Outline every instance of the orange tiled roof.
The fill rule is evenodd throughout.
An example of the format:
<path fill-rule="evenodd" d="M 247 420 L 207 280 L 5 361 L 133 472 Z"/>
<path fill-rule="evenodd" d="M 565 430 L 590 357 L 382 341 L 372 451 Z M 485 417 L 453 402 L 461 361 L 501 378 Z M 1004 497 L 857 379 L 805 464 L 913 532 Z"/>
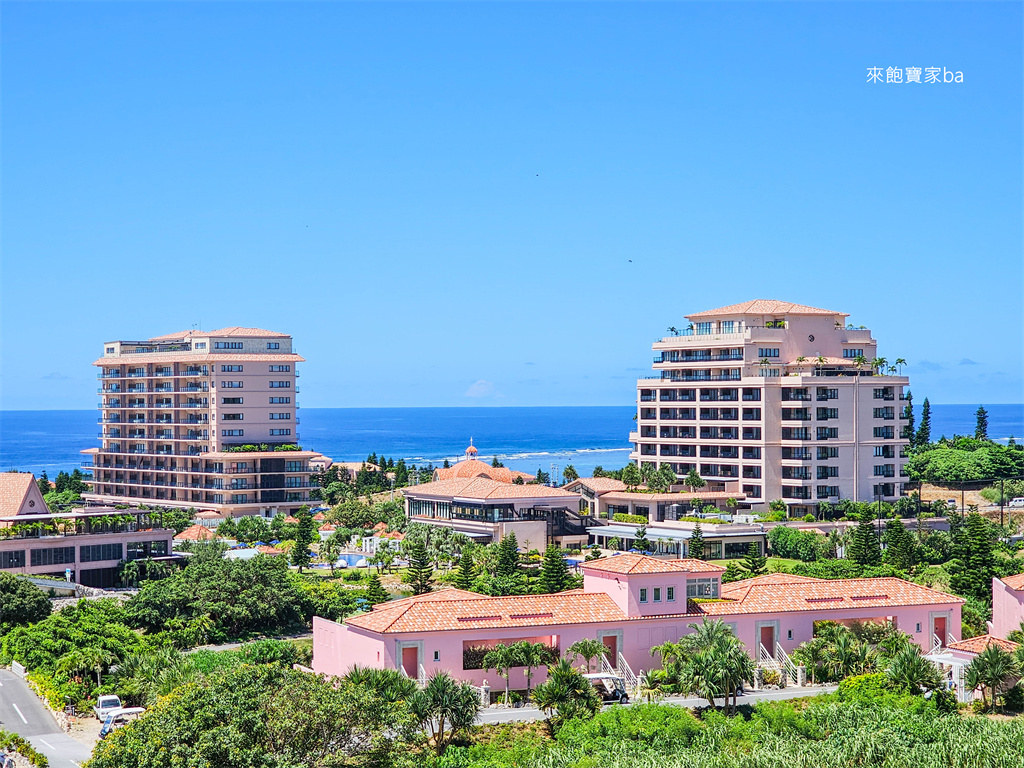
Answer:
<path fill-rule="evenodd" d="M 614 478 L 602 477 L 589 477 L 585 478 L 581 478 L 566 485 L 568 487 L 580 484 L 585 486 L 596 493 L 602 493 L 612 491 L 625 491 L 627 486 L 621 481 Z"/>
<path fill-rule="evenodd" d="M 445 590 L 440 592 L 379 605 L 372 611 L 347 618 L 346 624 L 384 634 L 416 633 L 487 628 L 506 628 L 598 623 L 624 620 L 625 616 L 608 594 L 572 592 L 550 595 L 529 595 L 505 597 L 491 597 L 457 591 Z"/>
<path fill-rule="evenodd" d="M 325 523 L 319 527 L 318 531 L 332 531 L 336 530 L 336 526 L 329 523 Z"/>
<path fill-rule="evenodd" d="M 505 483 L 512 483 L 516 477 L 520 477 L 526 482 L 534 480 L 536 476 L 502 467 L 493 467 L 489 464 L 477 459 L 466 459 L 455 464 L 448 468 L 441 467 L 435 470 L 435 475 L 439 481 L 458 478 L 467 478 L 482 477 Z"/>
<path fill-rule="evenodd" d="M 268 555 L 280 555 L 284 554 L 283 550 L 278 549 L 272 546 L 266 545 L 260 545 L 256 547 L 257 551 L 261 554 Z"/>
<path fill-rule="evenodd" d="M 725 572 L 724 567 L 694 559 L 676 559 L 672 560 L 660 559 L 637 553 L 626 553 L 581 563 L 580 567 L 586 570 L 623 574 L 646 574 L 708 572 Z"/>
<path fill-rule="evenodd" d="M 441 480 L 404 488 L 403 492 L 407 496 L 459 497 L 482 500 L 499 499 L 520 499 L 543 498 L 560 499 L 574 503 L 578 500 L 578 496 L 562 489 L 539 485 L 507 483 L 480 477 Z"/>
<path fill-rule="evenodd" d="M 725 316 L 746 315 L 821 315 L 846 317 L 849 313 L 843 313 L 787 302 L 775 300 L 758 299 L 736 304 L 687 315 L 687 319 Z"/>
<path fill-rule="evenodd" d="M 1014 590 L 1020 590 L 1024 589 L 1024 574 L 1011 575 L 1013 576 L 1002 577 L 1001 580 L 1005 584 Z"/>
<path fill-rule="evenodd" d="M 34 475 L 26 472 L 2 472 L 0 476 L 0 517 L 12 516 L 18 513 L 34 481 Z M 39 513 L 45 513 L 47 509 L 39 509 Z"/>
<path fill-rule="evenodd" d="M 861 607 L 882 608 L 917 605 L 963 603 L 965 599 L 896 578 L 872 578 L 827 580 L 779 574 L 771 574 L 724 585 L 719 593 L 726 601 L 714 603 L 701 603 L 698 607 L 702 613 L 713 615 L 728 615 L 758 613 L 775 613 Z"/>
<path fill-rule="evenodd" d="M 174 540 L 183 541 L 195 541 L 216 539 L 217 535 L 208 528 L 201 525 L 195 524 L 185 529 L 180 533 L 173 536 Z"/>
<path fill-rule="evenodd" d="M 312 520 L 319 522 L 326 520 L 326 515 L 322 512 L 318 512 L 312 516 Z"/>
<path fill-rule="evenodd" d="M 975 654 L 979 654 L 987 648 L 993 645 L 1001 648 L 1005 651 L 1012 653 L 1020 646 L 1017 643 L 987 634 L 980 636 L 953 642 L 948 644 L 948 649 Z"/>
<path fill-rule="evenodd" d="M 123 357 L 106 357 L 97 359 L 93 362 L 93 366 L 104 366 L 153 362 L 208 362 L 214 359 L 220 359 L 221 355 L 216 351 L 210 354 L 190 352 L 165 352 L 141 353 L 130 355 L 130 360 Z M 306 362 L 300 355 L 290 353 L 280 354 L 244 353 L 224 353 L 224 357 L 230 356 L 230 360 L 234 362 L 269 362 L 273 363 L 292 362 Z"/>
<path fill-rule="evenodd" d="M 387 531 L 388 525 L 383 522 L 379 522 L 373 526 L 372 531 Z"/>
<path fill-rule="evenodd" d="M 300 521 L 292 515 L 289 515 L 284 518 L 283 523 L 292 524 L 296 524 Z"/>

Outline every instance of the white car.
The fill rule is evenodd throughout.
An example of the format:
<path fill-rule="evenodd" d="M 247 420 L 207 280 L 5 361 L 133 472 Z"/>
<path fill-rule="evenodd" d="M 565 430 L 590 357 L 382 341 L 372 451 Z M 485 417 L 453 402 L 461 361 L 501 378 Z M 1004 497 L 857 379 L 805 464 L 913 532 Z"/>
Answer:
<path fill-rule="evenodd" d="M 1008 502 L 1008 507 L 1013 508 L 1024 508 L 1024 497 L 1016 497 Z"/>
<path fill-rule="evenodd" d="M 123 704 L 117 695 L 102 695 L 98 697 L 97 705 L 92 708 L 98 719 L 103 722 L 111 711 L 123 709 Z"/>

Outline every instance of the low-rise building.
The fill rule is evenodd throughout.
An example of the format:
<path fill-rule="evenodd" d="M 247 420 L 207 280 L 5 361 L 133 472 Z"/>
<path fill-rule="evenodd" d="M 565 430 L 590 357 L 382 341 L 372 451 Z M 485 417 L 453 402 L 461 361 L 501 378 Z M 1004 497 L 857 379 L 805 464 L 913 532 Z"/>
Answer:
<path fill-rule="evenodd" d="M 162 526 L 160 512 L 117 509 L 110 507 L 85 507 L 57 513 L 48 509 L 31 473 L 0 473 L 0 570 L 19 574 L 65 578 L 86 586 L 107 588 L 117 585 L 119 564 L 123 561 L 171 556 L 173 530 Z"/>
<path fill-rule="evenodd" d="M 993 599 L 992 606 L 992 620 L 990 624 L 990 632 L 998 638 L 1007 638 L 1009 633 L 1024 628 L 1024 573 L 1016 575 L 993 579 L 992 588 Z"/>
<path fill-rule="evenodd" d="M 625 483 L 613 478 L 601 477 L 597 478 L 580 478 L 565 485 L 564 489 L 581 495 L 580 509 L 593 517 L 612 520 L 617 513 L 645 517 L 650 523 L 672 521 L 694 514 L 696 506 L 705 511 L 709 507 L 732 513 L 728 502 L 735 501 L 737 506 L 746 499 L 739 489 L 738 483 L 721 483 L 719 488 L 688 492 L 680 491 L 657 493 L 642 491 L 629 491 Z"/>
<path fill-rule="evenodd" d="M 959 638 L 962 599 L 897 578 L 823 580 L 784 574 L 774 574 L 721 585 L 722 566 L 698 560 L 663 560 L 636 554 L 624 554 L 583 563 L 584 588 L 555 594 L 492 597 L 451 589 L 382 604 L 339 623 L 315 616 L 313 668 L 318 674 L 341 675 L 355 665 L 402 670 L 417 680 L 441 669 L 477 685 L 494 676 L 481 666 L 482 652 L 499 643 L 508 644 L 524 640 L 544 644 L 563 654 L 575 642 L 589 637 L 604 643 L 607 663 L 628 681 L 659 665 L 650 648 L 691 633 L 690 625 L 710 619 L 720 619 L 738 637 L 755 660 L 793 670 L 788 654 L 813 636 L 815 622 L 886 622 L 906 633 L 925 651 L 933 649 L 932 637 L 942 638 L 942 646 Z M 512 677 L 519 680 L 523 670 L 512 670 Z M 543 680 L 544 670 L 538 670 L 535 679 Z"/>

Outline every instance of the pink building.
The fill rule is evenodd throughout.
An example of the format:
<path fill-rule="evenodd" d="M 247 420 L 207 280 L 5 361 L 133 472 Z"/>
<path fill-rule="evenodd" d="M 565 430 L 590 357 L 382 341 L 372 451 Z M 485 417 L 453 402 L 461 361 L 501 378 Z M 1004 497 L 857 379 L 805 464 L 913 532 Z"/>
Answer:
<path fill-rule="evenodd" d="M 64 580 L 68 572 L 72 581 L 94 587 L 115 586 L 119 562 L 128 560 L 171 557 L 173 530 L 161 527 L 160 513 L 97 507 L 80 509 L 64 513 L 50 513 L 31 473 L 0 473 L 0 571 L 33 576 L 49 576 Z"/>
<path fill-rule="evenodd" d="M 994 636 L 1005 639 L 1012 631 L 1021 629 L 1024 624 L 1024 573 L 1011 576 L 993 579 L 992 590 L 993 597 L 991 631 Z"/>
<path fill-rule="evenodd" d="M 926 651 L 959 638 L 962 599 L 895 578 L 830 580 L 775 574 L 723 585 L 719 580 L 725 568 L 699 560 L 664 560 L 636 554 L 624 554 L 582 564 L 585 588 L 552 595 L 489 597 L 452 589 L 386 603 L 340 623 L 314 617 L 314 671 L 339 676 L 355 665 L 401 669 L 416 679 L 442 669 L 479 686 L 486 678 L 493 686 L 499 682 L 493 671 L 479 669 L 480 649 L 525 640 L 543 643 L 563 652 L 583 637 L 598 639 L 607 647 L 607 659 L 627 680 L 658 664 L 650 648 L 690 633 L 688 625 L 715 618 L 727 624 L 755 658 L 769 665 L 788 665 L 788 653 L 812 637 L 816 620 L 888 622 L 906 633 Z M 525 687 L 520 671 L 513 671 L 513 687 Z"/>

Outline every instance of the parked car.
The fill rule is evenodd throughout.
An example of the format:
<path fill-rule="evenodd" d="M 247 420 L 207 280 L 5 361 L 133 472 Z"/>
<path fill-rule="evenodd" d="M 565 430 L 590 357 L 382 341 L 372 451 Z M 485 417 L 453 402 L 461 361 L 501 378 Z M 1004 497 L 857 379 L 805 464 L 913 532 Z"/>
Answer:
<path fill-rule="evenodd" d="M 1011 508 L 1024 508 L 1024 497 L 1016 497 L 1009 501 L 1007 506 Z"/>
<path fill-rule="evenodd" d="M 951 508 L 955 510 L 958 506 L 958 500 L 951 498 L 945 500 L 945 503 Z"/>
<path fill-rule="evenodd" d="M 111 711 L 122 709 L 123 705 L 118 696 L 114 695 L 100 695 L 96 704 L 93 708 L 96 717 L 102 722 Z"/>
<path fill-rule="evenodd" d="M 585 675 L 605 703 L 616 703 L 625 704 L 629 703 L 629 696 L 626 691 L 624 679 L 600 673 L 594 673 Z"/>
<path fill-rule="evenodd" d="M 108 712 L 99 733 L 99 738 L 103 739 L 112 732 L 124 726 L 133 721 L 146 711 L 143 707 L 119 708 Z"/>

